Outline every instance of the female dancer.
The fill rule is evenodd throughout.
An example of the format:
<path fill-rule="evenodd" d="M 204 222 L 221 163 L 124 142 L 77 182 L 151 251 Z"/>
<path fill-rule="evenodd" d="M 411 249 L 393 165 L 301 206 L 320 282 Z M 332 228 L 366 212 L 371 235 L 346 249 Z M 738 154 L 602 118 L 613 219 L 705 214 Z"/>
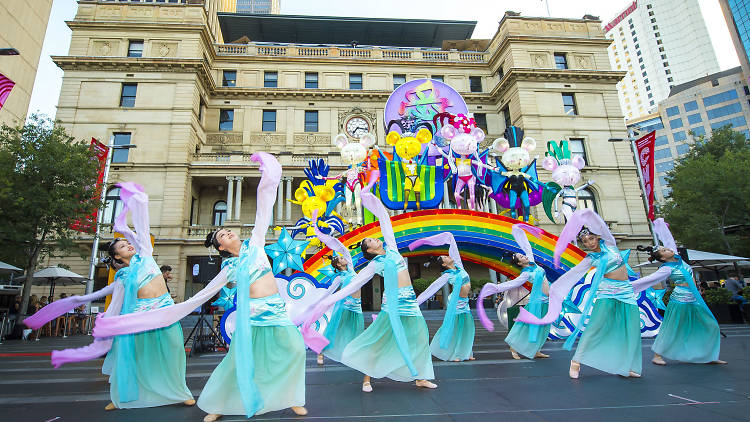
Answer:
<path fill-rule="evenodd" d="M 342 354 L 341 363 L 366 374 L 363 384 L 363 391 L 371 391 L 371 377 L 380 378 L 385 377 L 404 382 L 415 380 L 418 387 L 437 388 L 436 384 L 429 381 L 434 375 L 428 343 L 429 339 L 428 329 L 417 303 L 405 261 L 398 252 L 396 240 L 386 208 L 369 190 L 369 186 L 361 195 L 363 205 L 378 218 L 385 242 L 374 238 L 365 238 L 360 243 L 363 256 L 371 262 L 357 274 L 347 286 L 319 303 L 304 323 L 303 332 L 310 330 L 310 326 L 333 304 L 357 291 L 377 273 L 384 277 L 385 290 L 382 310 L 377 318 L 366 330 L 347 345 Z M 318 353 L 327 344 L 323 338 L 319 345 L 308 343 Z"/>
<path fill-rule="evenodd" d="M 523 253 L 514 253 L 511 259 L 513 264 L 521 268 L 521 274 L 515 279 L 499 284 L 486 284 L 482 289 L 479 296 L 477 308 L 480 320 L 489 331 L 494 331 L 493 323 L 487 318 L 482 304 L 485 297 L 519 287 L 528 282 L 533 283 L 528 304 L 524 308 L 535 316 L 542 317 L 548 312 L 548 297 L 545 291 L 548 287 L 544 269 L 535 264 L 533 252 L 524 229 L 537 237 L 541 237 L 541 229 L 525 224 L 513 224 L 512 233 Z M 504 340 L 510 347 L 511 354 L 514 359 L 521 359 L 520 354 L 530 359 L 539 358 L 546 358 L 550 357 L 540 351 L 546 341 L 549 334 L 551 324 L 541 326 L 528 324 L 521 322 L 516 322 Z"/>
<path fill-rule="evenodd" d="M 206 245 L 215 247 L 221 255 L 231 257 L 223 262 L 220 274 L 191 299 L 167 308 L 155 310 L 130 318 L 123 316 L 98 321 L 93 332 L 96 337 L 148 329 L 178 320 L 204 302 L 208 301 L 229 281 L 237 282 L 237 324 L 228 353 L 211 375 L 199 398 L 198 406 L 209 414 L 204 418 L 204 422 L 212 422 L 227 414 L 251 416 L 290 407 L 298 415 L 305 415 L 305 351 L 300 333 L 289 319 L 263 248 L 281 175 L 281 167 L 273 156 L 260 152 L 250 158 L 259 163 L 262 176 L 258 187 L 256 219 L 251 238 L 243 242 L 232 231 L 220 229 L 210 233 L 206 240 Z"/>
<path fill-rule="evenodd" d="M 433 246 L 449 244 L 449 256 L 436 256 L 435 261 L 441 266 L 442 275 L 429 286 L 416 300 L 420 304 L 430 298 L 448 282 L 452 285 L 452 291 L 449 297 L 443 323 L 434 336 L 430 346 L 432 355 L 444 361 L 451 361 L 474 360 L 472 349 L 474 340 L 475 328 L 473 317 L 469 308 L 468 295 L 471 290 L 469 274 L 464 270 L 459 252 L 453 234 L 445 232 L 412 242 L 409 247 L 412 251 L 420 246 L 426 245 Z"/>
<path fill-rule="evenodd" d="M 642 367 L 641 356 L 640 317 L 633 286 L 628 278 L 627 252 L 623 254 L 617 249 L 615 239 L 600 216 L 590 209 L 583 209 L 573 213 L 564 228 L 556 245 L 554 259 L 555 265 L 559 267 L 560 257 L 570 241 L 577 237 L 590 252 L 581 262 L 563 275 L 551 286 L 549 309 L 545 317 L 540 319 L 525 309 L 521 309 L 517 321 L 539 325 L 549 324 L 557 319 L 561 311 L 563 302 L 572 288 L 593 265 L 597 268 L 579 323 L 564 345 L 565 350 L 570 350 L 584 324 L 585 316 L 593 309 L 570 365 L 569 374 L 571 378 L 578 378 L 581 363 L 603 371 L 627 377 L 640 377 Z"/>
<path fill-rule="evenodd" d="M 350 342 L 364 331 L 364 321 L 361 304 L 361 292 L 358 290 L 334 305 L 330 320 L 325 329 L 325 337 L 329 342 L 328 346 L 318 356 L 317 363 L 323 365 L 323 355 L 340 362 L 344 349 Z M 337 255 L 331 258 L 331 264 L 338 274 L 333 289 L 329 288 L 331 292 L 335 291 L 336 286 L 346 287 L 356 274 L 351 256 L 348 250 L 339 240 L 320 231 L 317 225 L 317 210 L 313 216 L 315 235 Z M 363 385 L 363 390 L 367 392 Z"/>
<path fill-rule="evenodd" d="M 656 272 L 633 282 L 636 292 L 644 290 L 652 285 L 670 279 L 675 286 L 670 298 L 658 335 L 652 347 L 655 354 L 651 362 L 657 365 L 666 365 L 664 358 L 684 362 L 726 364 L 726 361 L 719 360 L 720 342 L 720 329 L 717 321 L 703 300 L 694 281 L 692 269 L 677 253 L 676 243 L 663 217 L 654 221 L 654 231 L 663 245 L 643 248 L 639 246 L 638 250 L 644 250 L 650 253 L 650 261 L 663 263 Z"/>

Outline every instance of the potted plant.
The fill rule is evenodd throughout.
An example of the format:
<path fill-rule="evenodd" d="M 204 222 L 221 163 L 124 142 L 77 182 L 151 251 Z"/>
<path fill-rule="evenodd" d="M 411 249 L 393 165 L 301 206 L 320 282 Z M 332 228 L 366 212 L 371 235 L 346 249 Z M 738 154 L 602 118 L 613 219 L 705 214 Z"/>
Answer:
<path fill-rule="evenodd" d="M 750 286 L 745 286 L 747 287 L 744 287 L 741 293 L 746 302 L 743 306 L 742 308 L 742 312 L 744 315 L 745 320 L 749 325 L 750 323 Z"/>
<path fill-rule="evenodd" d="M 417 278 L 412 281 L 412 286 L 417 296 L 426 290 L 430 286 L 430 282 L 425 279 L 421 278 Z M 424 310 L 428 308 L 428 304 L 429 300 L 424 302 L 420 305 L 420 309 Z"/>
<path fill-rule="evenodd" d="M 704 300 L 715 317 L 720 324 L 732 323 L 733 321 L 730 312 L 729 306 L 731 302 L 732 293 L 723 288 L 707 289 L 704 295 Z"/>
<path fill-rule="evenodd" d="M 476 280 L 471 280 L 471 289 L 476 292 L 480 292 L 483 286 L 488 283 L 491 283 L 491 280 L 487 279 L 480 279 Z M 485 299 L 484 304 L 485 308 L 492 308 L 493 304 L 491 298 L 487 298 L 489 299 Z M 475 308 L 483 304 L 478 304 L 475 300 L 470 302 L 470 307 Z M 471 302 L 475 302 L 472 304 L 475 306 L 471 306 Z"/>

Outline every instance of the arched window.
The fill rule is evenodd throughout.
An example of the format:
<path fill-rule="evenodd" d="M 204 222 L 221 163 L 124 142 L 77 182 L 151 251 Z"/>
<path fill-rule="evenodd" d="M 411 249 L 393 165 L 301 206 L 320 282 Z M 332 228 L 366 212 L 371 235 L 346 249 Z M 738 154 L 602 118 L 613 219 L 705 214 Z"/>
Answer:
<path fill-rule="evenodd" d="M 225 201 L 218 201 L 214 204 L 213 211 L 213 226 L 219 226 L 223 225 L 226 220 L 227 214 L 227 205 Z"/>
<path fill-rule="evenodd" d="M 587 189 L 582 189 L 578 194 L 578 210 L 582 209 L 587 208 L 591 209 L 598 213 L 596 202 L 594 195 L 591 190 Z"/>
<path fill-rule="evenodd" d="M 105 206 L 104 213 L 102 221 L 103 224 L 113 224 L 115 218 L 122 209 L 123 204 L 120 198 L 120 187 L 114 187 L 107 191 L 105 198 Z"/>

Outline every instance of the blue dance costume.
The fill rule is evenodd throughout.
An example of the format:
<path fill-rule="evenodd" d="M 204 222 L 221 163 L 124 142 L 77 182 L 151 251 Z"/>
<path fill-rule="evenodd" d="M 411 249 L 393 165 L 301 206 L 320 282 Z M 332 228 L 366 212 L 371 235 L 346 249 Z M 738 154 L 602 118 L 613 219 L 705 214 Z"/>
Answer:
<path fill-rule="evenodd" d="M 504 341 L 514 350 L 518 353 L 530 359 L 534 359 L 545 343 L 548 337 L 551 325 L 549 324 L 541 326 L 516 321 Z M 531 262 L 528 266 L 522 269 L 522 274 L 526 274 L 528 279 L 532 284 L 532 289 L 529 298 L 529 302 L 524 307 L 527 311 L 538 317 L 544 316 L 548 309 L 548 296 L 543 293 L 543 287 L 545 279 L 545 273 L 544 269 Z"/>

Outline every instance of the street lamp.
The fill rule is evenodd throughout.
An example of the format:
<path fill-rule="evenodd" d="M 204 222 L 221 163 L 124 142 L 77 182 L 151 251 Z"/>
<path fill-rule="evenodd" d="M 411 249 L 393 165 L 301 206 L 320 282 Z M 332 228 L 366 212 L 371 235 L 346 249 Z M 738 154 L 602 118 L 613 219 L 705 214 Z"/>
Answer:
<path fill-rule="evenodd" d="M 648 197 L 645 186 L 640 160 L 637 152 L 636 141 L 639 139 L 634 136 L 640 134 L 638 131 L 628 128 L 628 138 L 609 138 L 607 142 L 623 142 L 630 141 L 631 150 L 636 167 L 642 197 L 650 228 L 654 245 L 659 243 L 653 228 L 653 222 L 648 217 L 649 204 L 648 203 Z"/>
<path fill-rule="evenodd" d="M 98 252 L 100 237 L 100 227 L 102 223 L 103 211 L 101 208 L 97 214 L 96 230 L 93 241 L 88 280 L 86 284 L 86 295 L 93 293 L 95 270 L 98 259 Z M 114 149 L 126 149 L 136 148 L 136 145 L 131 144 L 119 145 L 114 145 L 114 134 L 110 138 L 110 140 L 102 182 L 102 190 L 100 198 L 101 204 L 103 207 L 106 194 L 106 188 Z"/>
<path fill-rule="evenodd" d="M 18 50 L 14 48 L 0 48 L 0 55 L 11 56 L 15 56 L 20 54 Z"/>

